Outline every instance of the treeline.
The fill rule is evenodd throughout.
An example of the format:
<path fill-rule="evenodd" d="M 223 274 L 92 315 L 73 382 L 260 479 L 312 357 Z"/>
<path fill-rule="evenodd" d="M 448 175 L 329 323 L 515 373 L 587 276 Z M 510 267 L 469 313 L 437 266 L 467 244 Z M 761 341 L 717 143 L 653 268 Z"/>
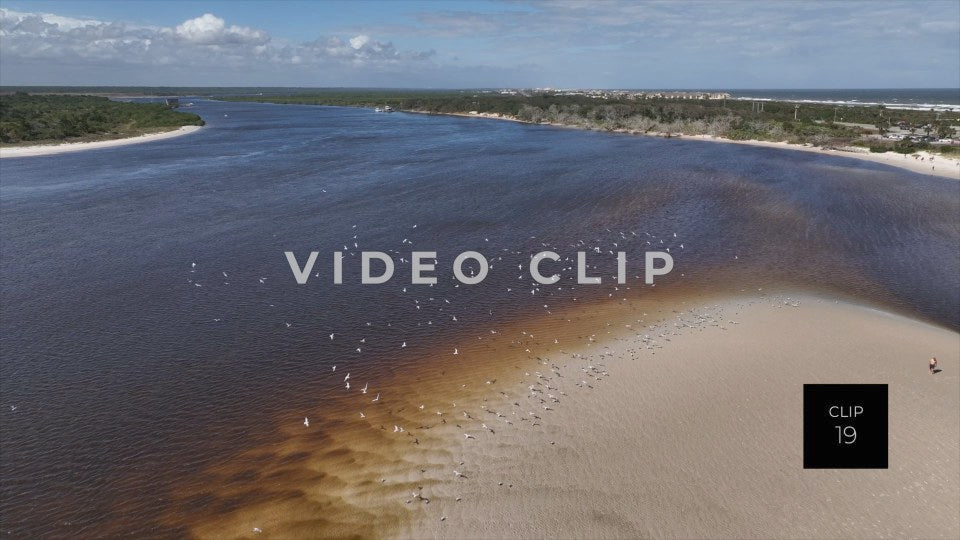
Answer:
<path fill-rule="evenodd" d="M 289 95 L 295 93 L 368 91 L 362 88 L 327 88 L 305 87 L 214 87 L 172 86 L 0 86 L 0 94 L 12 94 L 18 92 L 24 92 L 32 94 L 60 94 L 83 95 L 124 96 L 159 96 L 163 97 L 182 96 L 208 97 L 249 95 L 253 96 L 266 95 Z M 379 91 L 397 91 L 401 89 L 384 89 Z"/>
<path fill-rule="evenodd" d="M 141 134 L 188 125 L 203 125 L 203 120 L 198 115 L 176 111 L 160 103 L 137 103 L 113 101 L 105 97 L 66 95 L 33 95 L 23 92 L 0 96 L 0 143 L 50 142 L 77 139 L 116 138 Z"/>
<path fill-rule="evenodd" d="M 277 95 L 248 95 L 220 98 L 226 100 L 297 104 L 376 107 L 390 106 L 397 110 L 437 113 L 471 113 L 505 116 L 536 123 L 551 123 L 603 130 L 619 130 L 642 133 L 705 134 L 735 139 L 773 140 L 822 145 L 842 145 L 855 143 L 868 133 L 878 134 L 898 125 L 907 125 L 932 135 L 952 136 L 953 126 L 960 123 L 957 113 L 938 113 L 934 111 L 888 109 L 882 106 L 841 106 L 770 101 L 759 103 L 735 99 L 693 100 L 662 98 L 635 99 L 619 96 L 604 98 L 543 92 L 515 94 L 475 91 L 346 91 L 331 90 Z"/>

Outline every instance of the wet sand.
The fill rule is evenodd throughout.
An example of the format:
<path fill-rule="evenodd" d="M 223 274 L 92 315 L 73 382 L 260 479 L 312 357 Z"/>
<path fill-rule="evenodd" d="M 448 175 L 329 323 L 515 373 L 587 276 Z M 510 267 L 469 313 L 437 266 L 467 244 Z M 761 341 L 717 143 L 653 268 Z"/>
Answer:
<path fill-rule="evenodd" d="M 861 306 L 808 296 L 772 295 L 721 299 L 701 294 L 615 301 L 548 314 L 538 320 L 487 330 L 452 351 L 438 351 L 424 362 L 432 369 L 397 374 L 392 381 L 375 380 L 368 394 L 353 393 L 283 419 L 277 444 L 247 451 L 208 470 L 203 480 L 178 493 L 177 511 L 165 525 L 205 538 L 350 536 L 430 538 L 575 537 L 955 537 L 958 531 L 960 424 L 960 342 L 956 332 Z M 802 385 L 806 383 L 889 383 L 890 466 L 888 470 L 803 470 L 802 465 Z M 926 368 L 929 356 L 938 356 L 943 372 L 931 376 Z M 354 373 L 355 388 L 364 385 L 364 374 Z M 330 375 L 330 385 L 342 385 L 340 373 Z M 304 414 L 311 417 L 311 427 L 302 426 Z"/>
<path fill-rule="evenodd" d="M 174 130 L 125 138 L 100 141 L 25 146 L 0 148 L 0 158 L 29 157 L 52 155 L 63 153 L 106 148 L 150 142 L 189 134 L 201 129 L 201 126 L 182 126 Z"/>
<path fill-rule="evenodd" d="M 627 329 L 622 326 L 576 353 L 549 356 L 532 391 L 516 408 L 498 401 L 487 406 L 527 415 L 530 408 L 540 417 L 539 426 L 508 426 L 500 419 L 483 416 L 497 434 L 472 427 L 476 439 L 455 438 L 457 466 L 467 476 L 430 488 L 430 514 L 402 536 L 419 538 L 584 537 L 806 537 L 956 537 L 960 531 L 956 510 L 960 504 L 960 384 L 958 380 L 960 341 L 955 332 L 863 307 L 805 296 L 741 299 L 701 305 L 656 328 Z M 803 470 L 802 465 L 802 385 L 806 383 L 889 383 L 889 470 Z M 927 365 L 928 356 L 937 356 L 944 371 L 930 376 Z M 700 315 L 714 322 L 686 326 Z"/>

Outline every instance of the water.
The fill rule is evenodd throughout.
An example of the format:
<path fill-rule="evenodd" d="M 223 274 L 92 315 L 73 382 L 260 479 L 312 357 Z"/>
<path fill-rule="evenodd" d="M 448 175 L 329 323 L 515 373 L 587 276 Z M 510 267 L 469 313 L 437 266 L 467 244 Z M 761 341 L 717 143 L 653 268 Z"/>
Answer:
<path fill-rule="evenodd" d="M 778 89 L 770 90 L 756 89 L 730 90 L 731 94 L 738 99 L 754 99 L 852 105 L 876 105 L 883 104 L 891 108 L 948 110 L 955 111 L 960 110 L 960 89 L 944 88 L 940 89 L 921 88 L 917 89 Z"/>
<path fill-rule="evenodd" d="M 572 285 L 573 271 L 565 270 L 561 289 L 534 286 L 521 266 L 546 245 L 567 258 L 595 246 L 628 252 L 630 276 L 638 275 L 644 250 L 671 248 L 677 266 L 655 289 L 659 299 L 691 289 L 734 292 L 744 288 L 799 289 L 852 298 L 952 328 L 960 328 L 960 183 L 851 159 L 746 146 L 635 137 L 494 121 L 337 108 L 195 101 L 208 126 L 196 134 L 149 144 L 39 158 L 3 159 L 0 184 L 0 304 L 2 496 L 2 531 L 25 536 L 184 533 L 206 518 L 263 501 L 263 491 L 229 491 L 269 471 L 272 463 L 310 455 L 303 448 L 283 457 L 259 449 L 281 447 L 286 425 L 300 423 L 307 407 L 322 408 L 311 448 L 345 448 L 336 414 L 344 393 L 340 374 L 350 370 L 355 382 L 409 377 L 468 337 L 508 321 L 537 320 L 549 312 L 602 301 L 613 291 L 614 256 L 590 254 L 606 283 L 593 288 Z M 469 248 L 485 253 L 493 265 L 483 285 L 457 287 L 449 267 L 452 257 Z M 389 251 L 398 265 L 393 281 L 381 286 L 359 285 L 360 249 Z M 409 251 L 438 251 L 437 287 L 409 286 Z M 320 251 L 319 277 L 297 287 L 282 254 Z M 331 253 L 347 250 L 344 285 L 331 285 Z M 630 296 L 655 292 L 632 279 Z"/>

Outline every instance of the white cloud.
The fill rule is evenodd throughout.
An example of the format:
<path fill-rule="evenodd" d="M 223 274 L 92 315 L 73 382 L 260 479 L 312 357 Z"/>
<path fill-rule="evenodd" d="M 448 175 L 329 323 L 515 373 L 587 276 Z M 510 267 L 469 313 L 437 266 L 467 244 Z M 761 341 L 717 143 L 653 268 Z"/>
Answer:
<path fill-rule="evenodd" d="M 505 86 L 694 87 L 813 87 L 960 86 L 960 4 L 955 0 L 925 2 L 922 10 L 912 3 L 878 0 L 865 9 L 861 3 L 815 2 L 775 4 L 747 1 L 611 1 L 516 2 L 491 3 L 476 12 L 438 2 L 426 10 L 384 20 L 371 17 L 368 24 L 340 29 L 306 42 L 293 42 L 260 29 L 234 25 L 210 12 L 167 27 L 68 17 L 47 13 L 26 13 L 0 8 L 0 82 L 11 84 L 69 83 L 68 70 L 105 83 L 123 80 L 168 82 L 164 74 L 179 68 L 185 80 L 241 83 L 290 81 L 296 84 L 351 84 L 437 86 Z M 422 50 L 405 50 L 394 43 L 419 42 Z"/>
<path fill-rule="evenodd" d="M 266 32 L 246 27 L 233 26 L 227 27 L 224 20 L 212 14 L 208 13 L 199 17 L 185 21 L 175 28 L 175 32 L 178 36 L 187 41 L 200 44 L 247 43 L 263 44 L 270 39 Z"/>
<path fill-rule="evenodd" d="M 351 46 L 355 49 L 360 49 L 365 45 L 370 42 L 370 37 L 366 35 L 357 35 L 349 40 Z"/>
<path fill-rule="evenodd" d="M 138 26 L 123 22 L 72 18 L 46 13 L 26 13 L 0 8 L 0 73 L 4 84 L 18 84 L 17 79 L 38 80 L 32 75 L 43 70 L 45 62 L 52 66 L 68 65 L 75 69 L 84 66 L 106 69 L 149 69 L 161 66 L 179 66 L 215 69 L 257 70 L 274 69 L 278 66 L 301 66 L 293 69 L 328 68 L 338 66 L 361 69 L 395 68 L 403 64 L 423 64 L 433 52 L 400 52 L 391 42 L 381 42 L 366 34 L 358 34 L 346 40 L 339 37 L 323 37 L 308 43 L 293 43 L 273 39 L 265 30 L 228 24 L 224 19 L 210 13 L 186 20 L 173 27 Z M 19 68 L 12 72 L 9 65 Z"/>
<path fill-rule="evenodd" d="M 62 16 L 49 13 L 29 13 L 19 12 L 3 8 L 0 8 L 0 21 L 5 27 L 9 21 L 14 24 L 25 19 L 30 19 L 43 21 L 46 24 L 52 25 L 62 30 L 71 30 L 87 26 L 103 24 L 101 21 L 90 19 L 80 19 Z"/>

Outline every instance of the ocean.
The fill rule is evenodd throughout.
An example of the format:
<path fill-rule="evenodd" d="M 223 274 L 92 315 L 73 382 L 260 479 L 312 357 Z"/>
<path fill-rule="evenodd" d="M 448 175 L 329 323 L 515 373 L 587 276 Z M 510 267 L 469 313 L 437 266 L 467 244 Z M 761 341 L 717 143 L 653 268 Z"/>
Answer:
<path fill-rule="evenodd" d="M 610 134 L 492 120 L 399 113 L 379 114 L 367 109 L 196 101 L 192 109 L 208 122 L 197 134 L 145 144 L 45 157 L 3 159 L 0 184 L 0 368 L 3 531 L 14 536 L 92 536 L 183 534 L 207 518 L 265 498 L 252 484 L 277 460 L 306 459 L 307 452 L 270 453 L 309 409 L 317 447 L 334 449 L 317 459 L 356 460 L 339 437 L 350 429 L 341 415 L 364 381 L 385 400 L 403 389 L 389 381 L 456 375 L 451 352 L 509 322 L 535 321 L 551 312 L 594 309 L 616 296 L 654 296 L 663 303 L 694 290 L 734 294 L 744 290 L 801 291 L 864 303 L 955 329 L 960 327 L 960 222 L 960 194 L 955 180 L 921 175 L 856 159 L 767 148 Z M 361 285 L 358 276 L 361 250 L 387 251 L 396 262 L 396 276 L 385 285 Z M 454 256 L 468 249 L 482 252 L 492 264 L 488 277 L 478 286 L 459 285 L 449 267 Z M 534 284 L 526 270 L 531 255 L 549 248 L 561 255 L 561 282 L 553 287 Z M 638 275 L 644 251 L 671 249 L 675 270 L 651 288 Z M 411 250 L 437 251 L 436 286 L 409 284 Z M 283 252 L 320 252 L 315 278 L 297 285 Z M 586 250 L 602 285 L 577 286 L 571 258 Z M 630 288 L 613 283 L 616 250 L 628 252 Z M 345 252 L 343 285 L 332 284 L 332 253 Z M 355 387 L 346 391 L 344 377 L 349 372 Z"/>
<path fill-rule="evenodd" d="M 750 89 L 728 90 L 735 99 L 752 100 L 750 99 L 822 103 L 842 105 L 878 105 L 882 104 L 891 108 L 948 110 L 953 111 L 960 111 L 960 89 L 940 88 L 921 88 L 917 89 Z"/>

